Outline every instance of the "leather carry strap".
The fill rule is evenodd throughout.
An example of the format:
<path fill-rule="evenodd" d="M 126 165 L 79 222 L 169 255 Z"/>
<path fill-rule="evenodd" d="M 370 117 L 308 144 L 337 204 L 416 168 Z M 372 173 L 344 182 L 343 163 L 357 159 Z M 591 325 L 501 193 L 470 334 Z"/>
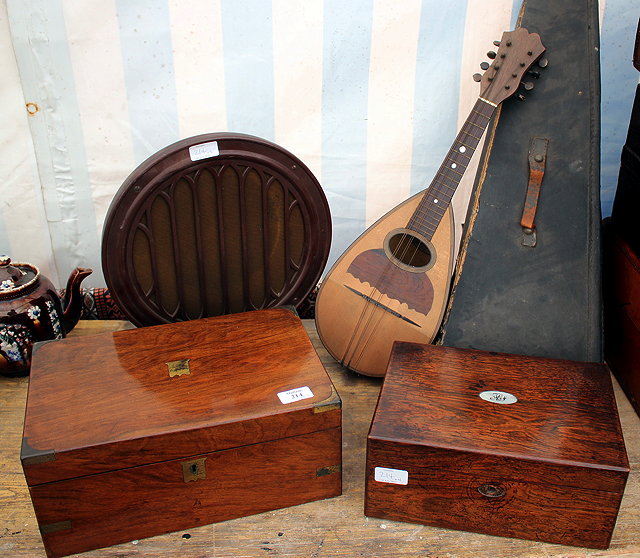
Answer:
<path fill-rule="evenodd" d="M 530 141 L 528 160 L 529 160 L 529 178 L 524 207 L 520 224 L 523 228 L 523 245 L 532 247 L 537 244 L 535 219 L 540 191 L 546 166 L 547 152 L 549 140 L 546 138 L 537 138 L 533 137 Z"/>

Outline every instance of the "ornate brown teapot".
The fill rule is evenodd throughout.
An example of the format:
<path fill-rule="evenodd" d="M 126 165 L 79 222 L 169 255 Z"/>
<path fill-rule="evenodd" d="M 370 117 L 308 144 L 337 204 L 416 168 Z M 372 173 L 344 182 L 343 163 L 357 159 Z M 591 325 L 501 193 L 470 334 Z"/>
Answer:
<path fill-rule="evenodd" d="M 35 266 L 25 263 L 12 263 L 8 256 L 0 254 L 0 374 L 13 376 L 28 374 L 30 365 L 32 344 L 37 341 L 63 338 L 75 326 L 80 317 L 82 305 L 80 290 L 80 284 L 85 277 L 92 273 L 92 269 L 76 268 L 70 275 L 63 301 L 61 300 L 53 285 Z"/>

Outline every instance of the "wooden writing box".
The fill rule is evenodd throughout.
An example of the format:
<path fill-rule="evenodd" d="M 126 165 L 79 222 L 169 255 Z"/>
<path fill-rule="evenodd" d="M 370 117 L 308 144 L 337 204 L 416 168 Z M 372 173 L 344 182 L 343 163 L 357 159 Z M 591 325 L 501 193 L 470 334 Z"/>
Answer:
<path fill-rule="evenodd" d="M 286 309 L 273 309 L 39 344 L 34 353 L 27 404 L 22 453 L 23 468 L 48 556 L 59 556 L 335 496 L 341 494 L 341 402 L 299 319 Z"/>
<path fill-rule="evenodd" d="M 497 535 L 605 549 L 609 544 L 629 470 L 609 372 L 605 365 L 529 357 L 409 343 L 396 343 L 368 437 L 365 515 Z"/>

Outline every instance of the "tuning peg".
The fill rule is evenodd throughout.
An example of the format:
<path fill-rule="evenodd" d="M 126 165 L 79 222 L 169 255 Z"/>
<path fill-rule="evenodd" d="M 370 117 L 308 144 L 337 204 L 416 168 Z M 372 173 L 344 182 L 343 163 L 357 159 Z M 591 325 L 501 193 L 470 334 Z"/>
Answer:
<path fill-rule="evenodd" d="M 518 100 L 523 102 L 527 100 L 526 99 L 525 95 L 521 94 L 519 94 L 515 96 Z"/>
<path fill-rule="evenodd" d="M 541 74 L 540 73 L 540 72 L 533 70 L 529 70 L 528 72 L 527 70 L 527 75 L 529 75 L 533 78 L 535 79 L 539 79 Z"/>
<path fill-rule="evenodd" d="M 546 68 L 548 64 L 548 59 L 546 58 L 540 58 L 542 59 L 538 60 L 538 66 L 541 68 Z"/>
<path fill-rule="evenodd" d="M 492 51 L 490 51 L 487 53 L 487 57 L 491 59 L 495 59 L 497 55 L 496 52 Z"/>
<path fill-rule="evenodd" d="M 479 73 L 477 73 L 472 76 L 474 81 L 476 82 L 480 82 L 482 78 L 482 75 Z"/>
<path fill-rule="evenodd" d="M 489 68 L 490 64 L 487 62 L 483 62 L 480 64 L 480 68 L 483 70 L 487 70 Z"/>
<path fill-rule="evenodd" d="M 534 90 L 534 83 L 530 82 L 524 82 L 523 81 L 522 86 L 526 91 L 531 91 L 533 88 Z"/>
<path fill-rule="evenodd" d="M 496 40 L 492 42 L 494 43 L 493 44 L 498 47 L 500 46 L 501 42 L 497 40 Z"/>

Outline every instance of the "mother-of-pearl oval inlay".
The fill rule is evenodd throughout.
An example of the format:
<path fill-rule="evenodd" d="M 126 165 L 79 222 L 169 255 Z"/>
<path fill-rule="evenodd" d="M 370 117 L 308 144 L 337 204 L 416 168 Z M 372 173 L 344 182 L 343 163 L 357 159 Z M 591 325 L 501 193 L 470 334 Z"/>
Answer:
<path fill-rule="evenodd" d="M 512 404 L 518 401 L 517 397 L 510 393 L 506 392 L 491 390 L 493 391 L 485 391 L 480 393 L 479 395 L 483 400 L 495 403 L 502 404 Z"/>

